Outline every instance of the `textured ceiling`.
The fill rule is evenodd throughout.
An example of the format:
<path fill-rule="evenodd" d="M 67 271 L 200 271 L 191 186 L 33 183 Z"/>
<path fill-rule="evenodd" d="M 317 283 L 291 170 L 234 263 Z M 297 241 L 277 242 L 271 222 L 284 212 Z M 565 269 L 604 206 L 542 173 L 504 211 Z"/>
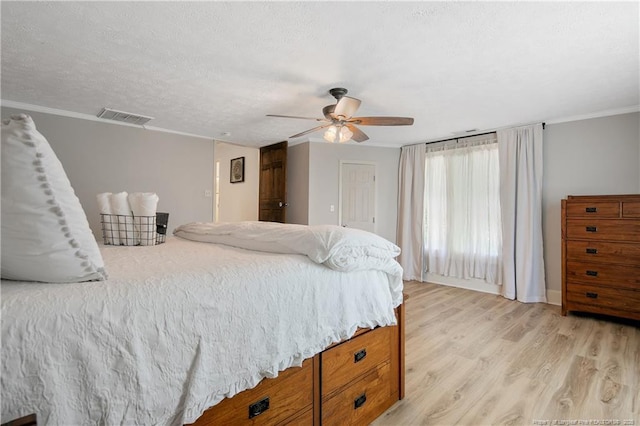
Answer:
<path fill-rule="evenodd" d="M 415 117 L 413 127 L 361 127 L 372 138 L 364 144 L 375 146 L 398 146 L 449 137 L 469 129 L 486 130 L 521 124 L 637 108 L 639 101 L 639 2 L 188 2 L 1 2 L 1 98 L 5 100 L 95 116 L 104 107 L 156 117 L 147 125 L 250 146 L 263 146 L 315 126 L 314 121 L 268 118 L 266 113 L 319 117 L 323 106 L 336 102 L 327 92 L 332 87 L 347 87 L 350 95 L 363 101 L 357 116 L 393 115 Z M 301 139 L 321 140 L 321 131 Z"/>

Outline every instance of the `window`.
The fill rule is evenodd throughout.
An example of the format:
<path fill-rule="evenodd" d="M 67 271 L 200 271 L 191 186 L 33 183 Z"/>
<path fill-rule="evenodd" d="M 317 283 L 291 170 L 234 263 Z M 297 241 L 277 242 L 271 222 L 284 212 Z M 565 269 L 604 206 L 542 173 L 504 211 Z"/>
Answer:
<path fill-rule="evenodd" d="M 467 138 L 434 146 L 427 145 L 425 180 L 424 245 L 425 271 L 441 275 L 462 278 L 479 278 L 493 284 L 501 284 L 501 269 L 502 241 L 499 187 L 499 168 L 498 147 L 494 134 L 487 136 Z"/>

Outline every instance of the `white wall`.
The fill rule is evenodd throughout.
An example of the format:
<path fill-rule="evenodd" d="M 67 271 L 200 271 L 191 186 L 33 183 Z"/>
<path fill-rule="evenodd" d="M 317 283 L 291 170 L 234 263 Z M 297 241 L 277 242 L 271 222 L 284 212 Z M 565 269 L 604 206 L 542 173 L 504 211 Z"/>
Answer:
<path fill-rule="evenodd" d="M 625 114 L 556 124 L 548 124 L 544 132 L 543 223 L 543 237 L 547 288 L 551 299 L 558 298 L 561 287 L 561 240 L 560 201 L 568 195 L 640 194 L 640 113 Z"/>
<path fill-rule="evenodd" d="M 309 215 L 308 224 L 339 224 L 338 207 L 340 202 L 339 191 L 340 161 L 362 161 L 376 164 L 376 184 L 377 188 L 376 209 L 376 233 L 392 242 L 396 242 L 398 171 L 400 152 L 400 148 L 386 148 L 369 146 L 365 144 L 360 145 L 320 143 L 309 143 Z M 335 212 L 330 211 L 330 205 L 335 205 Z"/>
<path fill-rule="evenodd" d="M 32 116 L 37 128 L 49 142 L 61 162 L 86 214 L 92 230 L 99 242 L 102 238 L 96 194 L 103 192 L 156 192 L 159 197 L 158 211 L 170 213 L 168 226 L 170 232 L 179 225 L 194 221 L 211 221 L 213 214 L 211 198 L 205 197 L 204 191 L 213 189 L 213 140 L 180 135 L 115 124 L 3 107 L 1 111 L 3 118 L 15 113 L 23 112 Z"/>
<path fill-rule="evenodd" d="M 220 201 L 218 222 L 258 221 L 259 205 L 259 171 L 260 151 L 256 148 L 240 146 L 216 141 L 214 151 L 214 162 L 220 161 Z M 230 183 L 230 160 L 239 157 L 245 157 L 245 182 Z"/>

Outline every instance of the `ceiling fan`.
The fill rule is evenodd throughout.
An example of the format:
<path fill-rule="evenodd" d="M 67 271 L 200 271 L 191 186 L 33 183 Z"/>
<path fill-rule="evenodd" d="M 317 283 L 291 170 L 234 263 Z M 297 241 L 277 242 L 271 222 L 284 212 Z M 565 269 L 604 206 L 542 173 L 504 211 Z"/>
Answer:
<path fill-rule="evenodd" d="M 338 102 L 334 105 L 328 105 L 323 108 L 322 111 L 325 118 L 317 118 L 269 114 L 266 116 L 273 117 L 313 120 L 324 123 L 321 125 L 297 134 L 290 136 L 290 138 L 296 138 L 323 129 L 327 129 L 324 134 L 324 139 L 330 142 L 346 142 L 352 139 L 357 142 L 362 142 L 370 139 L 366 134 L 356 127 L 356 125 L 373 126 L 389 126 L 412 125 L 414 121 L 414 118 L 402 117 L 355 117 L 353 116 L 361 104 L 361 100 L 347 96 L 348 90 L 344 88 L 333 88 L 328 91 Z"/>

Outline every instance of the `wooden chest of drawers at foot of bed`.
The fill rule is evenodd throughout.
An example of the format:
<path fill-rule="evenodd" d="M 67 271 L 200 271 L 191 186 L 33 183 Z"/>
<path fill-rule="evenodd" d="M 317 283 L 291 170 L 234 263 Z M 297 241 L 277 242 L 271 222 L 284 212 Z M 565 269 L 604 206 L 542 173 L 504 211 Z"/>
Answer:
<path fill-rule="evenodd" d="M 264 379 L 257 387 L 241 392 L 206 411 L 192 426 L 235 425 L 365 425 L 370 423 L 396 402 L 404 397 L 404 327 L 405 321 L 404 304 L 395 309 L 399 325 L 369 329 L 359 329 L 352 338 L 333 345 L 303 362 L 302 368 L 290 367 L 273 379 Z"/>
<path fill-rule="evenodd" d="M 381 327 L 362 335 L 352 341 L 348 341 L 329 349 L 321 354 L 322 376 L 322 407 L 321 416 L 323 425 L 365 425 L 370 423 L 398 400 L 398 376 L 392 372 L 398 369 L 392 356 L 393 334 L 396 327 Z"/>
<path fill-rule="evenodd" d="M 229 399 L 225 399 L 211 409 L 204 412 L 194 425 L 200 426 L 272 424 L 309 425 L 313 425 L 313 405 L 314 391 L 313 386 L 314 376 L 314 362 L 318 362 L 316 357 L 304 361 L 301 367 L 292 367 L 280 373 L 276 379 L 265 379 L 253 389 L 244 391 Z"/>
<path fill-rule="evenodd" d="M 640 195 L 623 195 L 619 196 L 570 196 L 562 201 L 562 314 L 572 311 L 587 312 L 640 320 Z"/>

